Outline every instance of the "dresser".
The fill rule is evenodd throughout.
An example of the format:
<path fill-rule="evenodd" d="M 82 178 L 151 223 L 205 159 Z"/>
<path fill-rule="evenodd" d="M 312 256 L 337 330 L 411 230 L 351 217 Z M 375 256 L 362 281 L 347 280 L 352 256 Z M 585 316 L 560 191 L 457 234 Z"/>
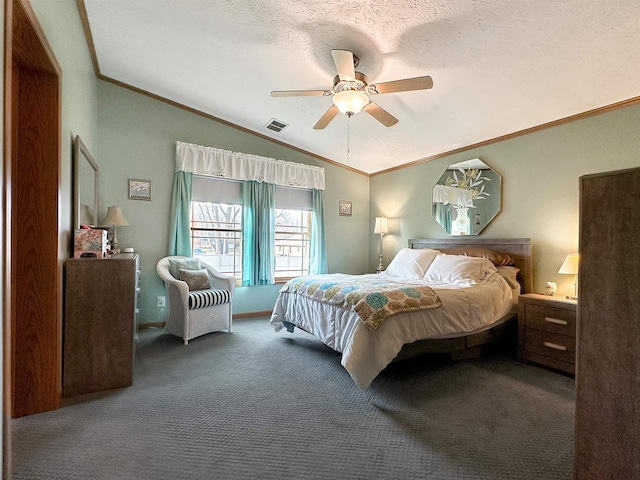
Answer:
<path fill-rule="evenodd" d="M 580 177 L 580 259 L 578 293 L 580 301 L 578 331 L 578 351 L 576 381 L 575 447 L 575 480 L 597 480 L 640 479 L 640 258 L 638 242 L 640 235 L 640 168 Z"/>
<path fill-rule="evenodd" d="M 67 259 L 65 271 L 65 306 L 63 350 L 63 398 L 132 385 L 135 354 L 135 337 L 137 328 L 140 269 L 138 253 L 113 255 L 106 259 L 88 258 Z"/>
<path fill-rule="evenodd" d="M 518 358 L 525 362 L 532 362 L 573 374 L 575 373 L 576 353 L 576 333 L 577 301 L 564 298 L 530 293 L 519 296 L 518 336 Z"/>

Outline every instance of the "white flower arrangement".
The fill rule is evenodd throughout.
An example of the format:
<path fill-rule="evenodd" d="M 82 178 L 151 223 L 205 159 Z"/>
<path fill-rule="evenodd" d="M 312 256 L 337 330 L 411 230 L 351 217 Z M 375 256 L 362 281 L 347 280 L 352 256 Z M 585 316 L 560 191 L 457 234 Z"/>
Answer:
<path fill-rule="evenodd" d="M 485 176 L 482 176 L 482 170 L 478 169 L 471 169 L 458 168 L 458 171 L 462 173 L 462 177 L 458 178 L 457 172 L 453 170 L 453 177 L 449 176 L 445 181 L 446 186 L 468 190 L 470 193 L 472 200 L 476 200 L 486 199 L 490 194 L 484 190 L 484 181 L 491 181 L 491 179 Z"/>

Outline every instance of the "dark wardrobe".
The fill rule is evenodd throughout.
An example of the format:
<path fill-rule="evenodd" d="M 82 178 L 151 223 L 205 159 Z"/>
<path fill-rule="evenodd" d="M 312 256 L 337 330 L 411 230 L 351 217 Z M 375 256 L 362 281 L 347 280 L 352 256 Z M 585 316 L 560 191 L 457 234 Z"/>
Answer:
<path fill-rule="evenodd" d="M 640 479 L 640 168 L 584 176 L 580 178 L 580 257 L 577 348 L 575 441 L 575 480 Z"/>

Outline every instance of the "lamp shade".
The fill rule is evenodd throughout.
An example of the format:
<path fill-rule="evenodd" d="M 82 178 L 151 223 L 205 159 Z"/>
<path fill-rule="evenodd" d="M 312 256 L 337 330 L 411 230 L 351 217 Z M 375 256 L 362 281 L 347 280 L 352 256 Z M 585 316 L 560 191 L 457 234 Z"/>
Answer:
<path fill-rule="evenodd" d="M 569 254 L 565 259 L 558 272 L 558 273 L 563 274 L 571 274 L 576 275 L 578 272 L 579 258 L 579 254 Z"/>
<path fill-rule="evenodd" d="M 122 212 L 121 207 L 113 206 L 109 206 L 107 214 L 103 221 L 103 225 L 124 226 L 129 226 L 129 224 Z"/>
<path fill-rule="evenodd" d="M 89 205 L 85 204 L 81 204 L 80 209 L 80 224 L 83 225 L 92 225 L 94 221 L 93 218 L 93 214 L 90 209 Z"/>
<path fill-rule="evenodd" d="M 374 234 L 385 234 L 389 233 L 389 227 L 388 220 L 390 220 L 386 217 L 376 217 L 374 229 Z"/>
<path fill-rule="evenodd" d="M 364 92 L 352 90 L 346 90 L 334 94 L 332 98 L 333 103 L 341 113 L 354 115 L 360 112 L 369 102 L 369 98 Z"/>

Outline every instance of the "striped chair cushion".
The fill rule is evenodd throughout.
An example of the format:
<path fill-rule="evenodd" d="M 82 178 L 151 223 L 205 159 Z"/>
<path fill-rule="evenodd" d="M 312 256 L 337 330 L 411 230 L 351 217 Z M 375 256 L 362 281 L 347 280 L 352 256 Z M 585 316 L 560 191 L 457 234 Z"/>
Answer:
<path fill-rule="evenodd" d="M 229 290 L 211 289 L 209 290 L 205 290 L 193 291 L 188 293 L 188 308 L 191 310 L 222 304 L 229 303 L 230 299 Z"/>

